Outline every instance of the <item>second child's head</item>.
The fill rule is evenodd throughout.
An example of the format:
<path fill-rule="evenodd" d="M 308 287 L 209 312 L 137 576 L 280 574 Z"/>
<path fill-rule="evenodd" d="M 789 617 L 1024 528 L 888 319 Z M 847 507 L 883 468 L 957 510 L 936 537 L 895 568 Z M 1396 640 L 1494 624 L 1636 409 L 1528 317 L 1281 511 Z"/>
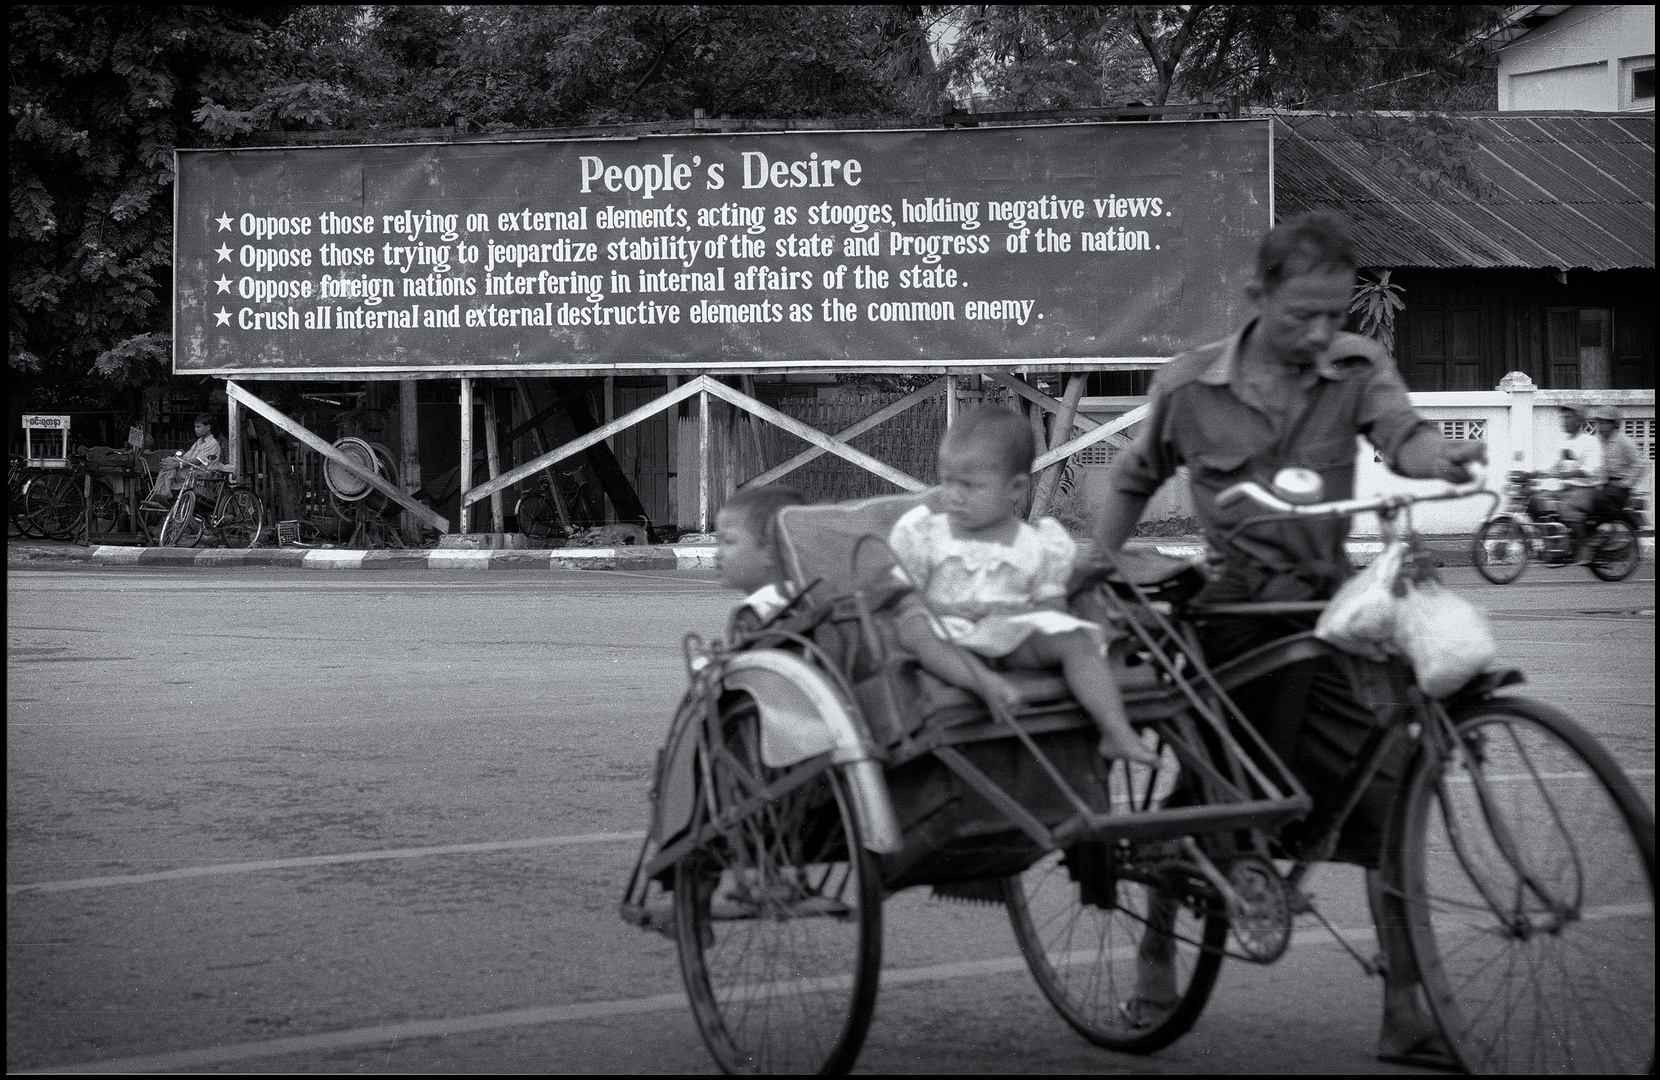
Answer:
<path fill-rule="evenodd" d="M 776 536 L 777 512 L 787 506 L 804 504 L 806 499 L 799 491 L 783 486 L 767 485 L 737 492 L 721 507 L 716 519 L 717 562 L 722 584 L 748 593 L 785 578 Z"/>
<path fill-rule="evenodd" d="M 1018 518 L 1030 489 L 1030 470 L 1035 454 L 1033 435 L 1027 419 L 1012 410 L 995 407 L 983 407 L 962 413 L 941 442 L 939 453 L 939 507 L 956 527 L 971 531 L 989 528 Z"/>

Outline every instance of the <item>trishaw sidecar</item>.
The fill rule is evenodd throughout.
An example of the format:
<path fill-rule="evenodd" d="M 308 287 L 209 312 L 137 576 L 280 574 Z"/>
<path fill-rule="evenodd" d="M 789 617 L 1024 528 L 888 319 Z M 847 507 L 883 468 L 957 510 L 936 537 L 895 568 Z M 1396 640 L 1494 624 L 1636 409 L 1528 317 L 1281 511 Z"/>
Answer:
<path fill-rule="evenodd" d="M 1074 611 L 1124 631 L 1110 653 L 1135 726 L 1162 757 L 1157 770 L 1102 760 L 1094 750 L 1098 733 L 1056 674 L 1010 672 L 1023 701 L 1012 713 L 931 678 L 892 639 L 892 609 L 902 590 L 884 541 L 895 520 L 925 496 L 905 494 L 842 505 L 786 508 L 779 514 L 779 540 L 798 599 L 768 623 L 717 648 L 687 643 L 691 682 L 658 760 L 649 835 L 622 905 L 624 918 L 673 935 L 696 1021 L 717 1063 L 731 1072 L 842 1071 L 853 1065 L 872 1014 L 881 964 L 883 899 L 897 890 L 925 885 L 944 895 L 1005 903 L 1024 957 L 1046 996 L 1073 1027 L 1096 1043 L 1130 1052 L 1157 1049 L 1185 1033 L 1202 1010 L 1225 951 L 1269 959 L 1283 949 L 1291 923 L 1261 836 L 1308 812 L 1308 795 L 1227 701 L 1225 672 L 1210 672 L 1185 633 L 1161 616 L 1159 595 L 1192 587 L 1195 571 L 1179 563 L 1131 566 L 1074 593 Z M 1155 892 L 1176 898 L 1180 983 L 1175 1001 L 1149 1002 L 1135 998 L 1134 950 Z M 1183 796 L 1165 805 L 1180 770 Z"/>

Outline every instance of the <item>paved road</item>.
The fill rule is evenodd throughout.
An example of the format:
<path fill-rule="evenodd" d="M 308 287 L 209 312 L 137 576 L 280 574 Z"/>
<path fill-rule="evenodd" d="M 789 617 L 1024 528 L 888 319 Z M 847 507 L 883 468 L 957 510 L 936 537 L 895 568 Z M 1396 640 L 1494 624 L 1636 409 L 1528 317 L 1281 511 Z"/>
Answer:
<path fill-rule="evenodd" d="M 711 1068 L 681 996 L 672 945 L 618 921 L 614 907 L 636 847 L 656 745 L 683 684 L 678 638 L 687 630 L 718 631 L 732 598 L 693 574 L 11 569 L 7 575 L 8 1070 L 109 1065 L 176 1070 L 353 1072 L 706 1071 Z M 903 894 L 889 903 L 885 986 L 860 1068 L 872 1071 L 1184 1072 L 1391 1071 L 1370 1057 L 1378 991 L 1327 937 L 1310 932 L 1273 968 L 1227 965 L 1208 1012 L 1190 1037 L 1152 1058 L 1123 1058 L 1085 1045 L 1050 1010 L 1021 966 L 1002 911 Z M 1646 564 L 1639 580 L 1599 585 L 1581 571 L 1537 572 L 1502 590 L 1453 569 L 1448 579 L 1493 610 L 1505 654 L 1531 674 L 1534 694 L 1568 707 L 1616 751 L 1653 800 L 1654 736 L 1654 571 Z M 1323 868 L 1315 889 L 1337 924 L 1368 933 L 1353 870 Z"/>

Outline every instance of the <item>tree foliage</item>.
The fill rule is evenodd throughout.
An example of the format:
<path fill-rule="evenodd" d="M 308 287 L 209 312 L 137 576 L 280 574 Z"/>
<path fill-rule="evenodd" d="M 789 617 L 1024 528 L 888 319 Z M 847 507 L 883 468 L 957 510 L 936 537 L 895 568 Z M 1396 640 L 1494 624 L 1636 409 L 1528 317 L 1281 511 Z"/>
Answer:
<path fill-rule="evenodd" d="M 788 118 L 885 117 L 933 111 L 940 88 L 918 7 L 839 7 L 623 5 L 540 7 L 252 5 L 244 6 L 15 6 L 10 9 L 9 178 L 9 359 L 13 403 L 39 395 L 38 405 L 107 403 L 131 388 L 165 377 L 169 358 L 172 150 L 243 144 L 260 132 L 458 126 L 475 131 L 689 118 L 697 108 L 713 116 Z"/>

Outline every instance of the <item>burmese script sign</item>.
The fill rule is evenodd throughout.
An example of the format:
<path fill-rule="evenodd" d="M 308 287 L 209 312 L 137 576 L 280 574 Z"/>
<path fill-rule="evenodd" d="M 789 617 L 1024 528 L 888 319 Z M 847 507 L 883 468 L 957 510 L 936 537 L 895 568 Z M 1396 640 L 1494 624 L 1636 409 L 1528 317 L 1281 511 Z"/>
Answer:
<path fill-rule="evenodd" d="M 1270 139 L 1267 121 L 1090 124 L 969 130 L 661 136 L 634 139 L 179 151 L 176 189 L 175 370 L 225 376 L 672 369 L 901 365 L 923 368 L 966 362 L 1163 357 L 1221 335 L 1232 324 L 1257 238 L 1270 222 Z"/>

